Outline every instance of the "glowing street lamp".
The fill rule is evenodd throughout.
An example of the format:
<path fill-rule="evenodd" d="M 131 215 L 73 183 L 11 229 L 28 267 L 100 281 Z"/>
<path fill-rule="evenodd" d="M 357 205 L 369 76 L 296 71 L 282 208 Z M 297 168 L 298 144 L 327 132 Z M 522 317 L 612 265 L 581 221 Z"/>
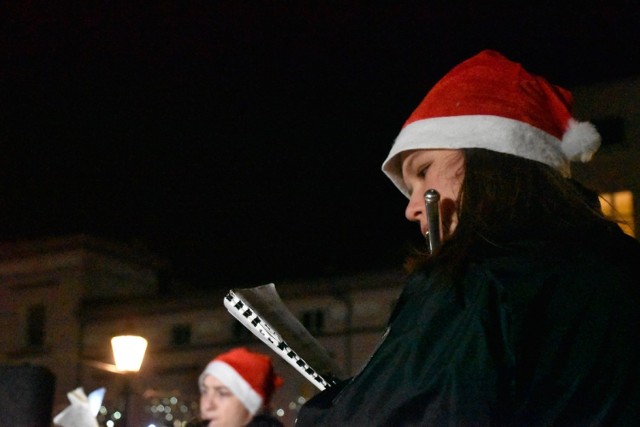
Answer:
<path fill-rule="evenodd" d="M 147 340 L 141 336 L 125 335 L 113 337 L 111 341 L 116 368 L 119 372 L 139 372 L 147 347 Z"/>
<path fill-rule="evenodd" d="M 114 336 L 111 341 L 115 364 L 118 372 L 124 374 L 124 385 L 123 390 L 124 398 L 123 423 L 125 427 L 129 427 L 129 415 L 131 395 L 132 393 L 129 375 L 139 371 L 145 354 L 148 343 L 146 339 L 140 336 L 128 335 Z"/>

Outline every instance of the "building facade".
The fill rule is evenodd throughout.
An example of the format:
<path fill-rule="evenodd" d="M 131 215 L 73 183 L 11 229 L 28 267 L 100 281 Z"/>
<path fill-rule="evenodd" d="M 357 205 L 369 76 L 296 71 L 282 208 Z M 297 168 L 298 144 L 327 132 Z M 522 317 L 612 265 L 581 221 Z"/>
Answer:
<path fill-rule="evenodd" d="M 228 290 L 224 286 L 205 292 L 192 292 L 177 296 L 166 296 L 159 293 L 158 278 L 159 263 L 153 257 L 122 246 L 84 236 L 65 238 L 2 245 L 0 262 L 0 285 L 4 304 L 0 319 L 2 323 L 0 363 L 10 364 L 27 363 L 49 368 L 57 378 L 53 416 L 69 404 L 65 394 L 81 385 L 87 394 L 100 387 L 106 387 L 104 406 L 98 418 L 104 426 L 124 425 L 125 414 L 129 426 L 178 426 L 197 415 L 199 395 L 196 380 L 207 363 L 218 354 L 236 346 L 244 346 L 273 356 L 277 372 L 284 378 L 284 386 L 274 395 L 273 408 L 286 425 L 292 425 L 300 405 L 317 392 L 316 388 L 231 316 L 222 303 Z M 351 276 L 275 284 L 282 301 L 331 354 L 346 375 L 354 373 L 364 362 L 381 337 L 392 307 L 400 291 L 403 273 L 384 271 Z M 137 373 L 124 375 L 108 370 L 113 363 L 109 338 L 124 334 L 144 335 L 149 344 L 141 370 Z"/>

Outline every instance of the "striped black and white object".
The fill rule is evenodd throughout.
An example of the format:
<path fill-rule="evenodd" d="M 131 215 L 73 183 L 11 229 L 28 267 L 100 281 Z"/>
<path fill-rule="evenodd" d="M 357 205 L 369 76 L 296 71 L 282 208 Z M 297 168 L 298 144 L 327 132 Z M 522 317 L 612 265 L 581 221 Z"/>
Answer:
<path fill-rule="evenodd" d="M 277 354 L 321 391 L 335 384 L 338 380 L 339 368 L 328 352 L 309 332 L 287 308 L 280 298 L 273 283 L 252 288 L 230 290 L 224 299 L 224 304 L 229 312 L 233 316 Z"/>

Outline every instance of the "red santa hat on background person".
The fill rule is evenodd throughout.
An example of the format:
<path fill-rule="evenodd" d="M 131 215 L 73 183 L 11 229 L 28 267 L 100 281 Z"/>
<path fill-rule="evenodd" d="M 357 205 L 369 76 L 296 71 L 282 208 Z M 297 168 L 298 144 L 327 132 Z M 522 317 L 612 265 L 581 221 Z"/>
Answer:
<path fill-rule="evenodd" d="M 517 156 L 544 163 L 558 170 L 566 177 L 570 177 L 570 161 L 588 162 L 600 146 L 600 135 L 591 123 L 579 122 L 572 117 L 572 94 L 567 90 L 549 83 L 544 78 L 529 73 L 519 64 L 509 60 L 496 51 L 485 50 L 455 67 L 433 87 L 402 127 L 387 158 L 383 163 L 382 170 L 405 195 L 410 196 L 402 178 L 400 152 L 417 149 L 448 149 L 481 148 Z"/>
<path fill-rule="evenodd" d="M 203 387 L 204 380 L 207 375 L 212 375 L 225 385 L 244 405 L 253 416 L 262 408 L 268 406 L 274 391 L 283 384 L 282 378 L 275 374 L 272 363 L 271 358 L 264 354 L 253 352 L 245 348 L 235 348 L 214 358 L 205 368 L 199 378 L 199 387 Z"/>

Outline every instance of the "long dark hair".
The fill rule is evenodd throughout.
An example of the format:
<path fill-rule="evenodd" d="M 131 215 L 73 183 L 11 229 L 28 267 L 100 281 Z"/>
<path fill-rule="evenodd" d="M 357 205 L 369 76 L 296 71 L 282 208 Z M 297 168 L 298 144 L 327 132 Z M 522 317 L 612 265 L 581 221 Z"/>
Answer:
<path fill-rule="evenodd" d="M 543 239 L 563 233 L 580 230 L 587 228 L 604 230 L 612 224 L 600 212 L 597 196 L 574 181 L 564 177 L 556 170 L 542 163 L 507 154 L 477 148 L 463 149 L 465 171 L 458 202 L 457 212 L 459 221 L 454 232 L 445 242 L 437 256 L 455 269 L 469 257 L 479 244 L 492 244 L 499 245 L 509 240 L 534 238 Z M 430 255 L 422 251 L 411 256 L 407 264 L 407 269 L 412 270 L 429 263 Z"/>

